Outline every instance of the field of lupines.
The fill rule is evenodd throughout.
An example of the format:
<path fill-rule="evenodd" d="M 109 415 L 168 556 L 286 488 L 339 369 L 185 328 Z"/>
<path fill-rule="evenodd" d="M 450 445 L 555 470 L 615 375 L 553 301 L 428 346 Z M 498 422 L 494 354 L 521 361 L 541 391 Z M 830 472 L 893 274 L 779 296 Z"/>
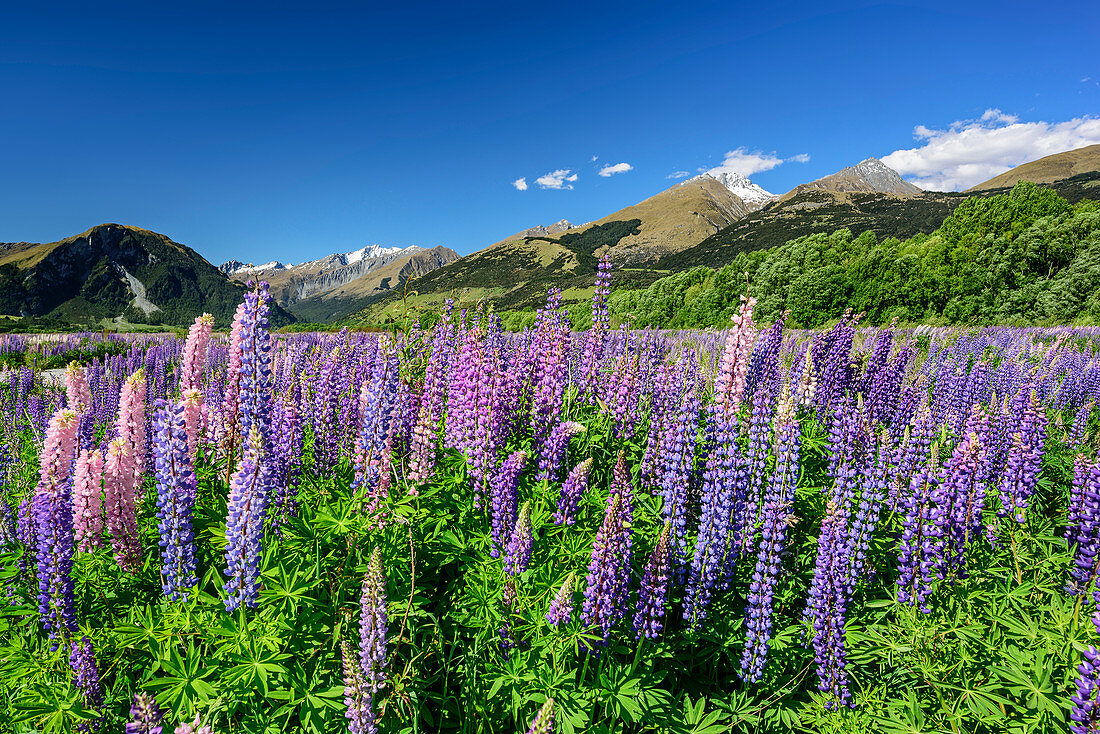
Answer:
<path fill-rule="evenodd" d="M 782 321 L 760 328 L 746 299 L 728 331 L 671 333 L 608 327 L 608 265 L 601 262 L 590 332 L 573 333 L 553 289 L 531 330 L 505 334 L 493 313 L 447 312 L 429 329 L 389 334 L 272 335 L 267 328 L 268 291 L 259 283 L 240 307 L 230 337 L 213 335 L 209 318 L 198 317 L 187 338 L 146 337 L 67 370 L 59 385 L 27 366 L 9 371 L 0 392 L 2 416 L 0 534 L 0 731 L 162 732 L 758 732 L 1096 732 L 1099 726 L 1100 466 L 1096 457 L 1096 402 L 1100 397 L 1100 329 L 864 329 L 850 316 L 825 332 L 788 332 Z M 4 337 L 0 352 L 20 352 L 19 337 Z"/>

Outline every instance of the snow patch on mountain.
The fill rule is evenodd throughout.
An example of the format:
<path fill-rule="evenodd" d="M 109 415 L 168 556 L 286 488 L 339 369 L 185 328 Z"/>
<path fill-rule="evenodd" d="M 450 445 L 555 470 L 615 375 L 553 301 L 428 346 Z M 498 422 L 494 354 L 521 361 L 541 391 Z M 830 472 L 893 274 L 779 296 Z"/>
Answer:
<path fill-rule="evenodd" d="M 705 173 L 681 183 L 681 186 L 692 181 L 708 178 L 715 180 L 722 185 L 733 194 L 737 196 L 749 207 L 755 209 L 759 208 L 778 197 L 752 182 L 745 176 L 739 173 L 726 171 L 717 174 Z"/>

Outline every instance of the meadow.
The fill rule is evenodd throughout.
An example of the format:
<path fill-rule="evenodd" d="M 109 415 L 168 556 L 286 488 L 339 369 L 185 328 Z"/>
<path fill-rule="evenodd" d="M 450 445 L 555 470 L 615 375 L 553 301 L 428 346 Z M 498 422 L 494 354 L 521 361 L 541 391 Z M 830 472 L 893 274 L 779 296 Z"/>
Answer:
<path fill-rule="evenodd" d="M 866 328 L 849 312 L 825 330 L 786 330 L 783 317 L 759 326 L 746 298 L 726 330 L 676 331 L 611 327 L 608 310 L 610 264 L 599 264 L 590 329 L 575 333 L 554 289 L 528 329 L 508 334 L 492 311 L 454 311 L 387 333 L 271 333 L 266 285 L 254 284 L 226 336 L 200 315 L 186 337 L 68 335 L 46 345 L 1 335 L 0 430 L 0 731 L 6 732 L 655 732 L 1097 732 L 1099 727 L 1100 467 L 1096 455 L 1100 328 Z M 58 381 L 41 370 L 73 359 Z"/>

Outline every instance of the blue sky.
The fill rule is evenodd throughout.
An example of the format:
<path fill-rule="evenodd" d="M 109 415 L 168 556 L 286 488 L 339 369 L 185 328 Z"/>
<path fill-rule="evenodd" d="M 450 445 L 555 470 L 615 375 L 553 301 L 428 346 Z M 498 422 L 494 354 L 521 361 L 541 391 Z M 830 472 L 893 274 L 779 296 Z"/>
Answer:
<path fill-rule="evenodd" d="M 108 221 L 143 226 L 192 246 L 214 263 L 227 259 L 300 261 L 368 245 L 446 244 L 465 254 L 536 223 L 593 220 L 669 187 L 675 176 L 728 164 L 776 194 L 867 157 L 886 157 L 908 177 L 929 187 L 962 188 L 1020 161 L 1100 140 L 1100 3 L 677 3 L 636 1 L 628 3 L 252 4 L 31 4 L 5 9 L 0 39 L 0 241 L 51 241 Z M 626 163 L 631 170 L 600 177 L 602 167 Z"/>

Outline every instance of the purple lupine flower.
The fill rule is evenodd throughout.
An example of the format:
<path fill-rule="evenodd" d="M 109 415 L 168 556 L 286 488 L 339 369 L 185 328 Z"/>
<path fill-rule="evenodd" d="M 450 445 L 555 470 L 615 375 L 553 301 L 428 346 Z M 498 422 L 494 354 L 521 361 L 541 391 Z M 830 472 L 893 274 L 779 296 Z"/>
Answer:
<path fill-rule="evenodd" d="M 663 499 L 662 513 L 666 519 L 672 523 L 672 533 L 676 543 L 677 554 L 681 560 L 686 557 L 686 540 L 688 516 L 688 488 L 695 461 L 695 453 L 698 442 L 698 426 L 701 407 L 695 354 L 687 351 L 678 361 L 675 371 L 679 378 L 676 383 L 679 393 L 660 434 L 656 460 L 656 482 Z"/>
<path fill-rule="evenodd" d="M 629 330 L 629 325 L 623 324 L 623 332 L 625 336 L 626 348 L 618 357 L 606 383 L 602 387 L 602 397 L 610 411 L 617 438 L 624 439 L 632 435 L 636 428 L 641 389 L 640 361 L 639 346 L 637 342 L 637 332 Z"/>
<path fill-rule="evenodd" d="M 859 503 L 852 514 L 849 527 L 848 555 L 849 561 L 849 571 L 853 585 L 869 574 L 867 566 L 871 539 L 880 517 L 887 489 L 890 453 L 889 434 L 884 431 L 879 443 L 874 462 L 869 455 L 865 458 L 859 478 Z"/>
<path fill-rule="evenodd" d="M 986 486 L 982 474 L 985 458 L 985 445 L 988 434 L 988 417 L 979 405 L 975 404 L 966 423 L 964 437 L 956 446 L 952 455 L 944 464 L 942 481 L 940 487 L 947 501 L 946 530 L 947 555 L 943 562 L 960 577 L 965 575 L 966 550 L 972 540 L 980 535 L 983 527 L 982 513 L 985 503 Z"/>
<path fill-rule="evenodd" d="M 85 634 L 79 644 L 72 644 L 69 657 L 70 666 L 74 674 L 74 684 L 81 693 L 85 704 L 88 708 L 97 709 L 103 705 L 104 699 L 104 692 L 99 669 L 95 657 L 91 640 Z M 92 720 L 78 725 L 78 731 L 85 732 L 92 732 L 97 726 L 100 720 Z"/>
<path fill-rule="evenodd" d="M 821 413 L 827 414 L 838 408 L 837 404 L 848 392 L 854 377 L 854 372 L 851 360 L 851 353 L 858 316 L 854 319 L 850 312 L 846 312 L 834 328 L 815 337 L 812 347 L 812 362 L 816 373 L 815 401 Z"/>
<path fill-rule="evenodd" d="M 547 611 L 546 618 L 550 624 L 556 627 L 571 620 L 574 606 L 574 594 L 576 583 L 576 573 L 570 572 L 556 593 Z"/>
<path fill-rule="evenodd" d="M 268 326 L 269 303 L 271 299 L 266 282 L 261 282 L 245 295 L 244 307 L 240 330 L 241 372 L 239 400 L 240 407 L 239 418 L 242 437 L 247 441 L 254 428 L 263 440 L 263 445 L 266 451 L 270 428 L 272 339 Z"/>
<path fill-rule="evenodd" d="M 685 620 L 695 627 L 705 619 L 712 596 L 719 587 L 728 569 L 727 554 L 734 515 L 737 509 L 739 492 L 742 488 L 744 462 L 737 441 L 737 417 L 717 410 L 712 406 L 709 427 L 712 438 L 712 449 L 708 454 L 703 476 L 700 520 L 693 553 L 688 572 L 683 608 Z M 730 560 L 737 555 L 730 553 Z"/>
<path fill-rule="evenodd" d="M 229 578 L 224 588 L 227 592 L 226 609 L 232 612 L 242 604 L 255 608 L 258 604 L 258 588 L 264 525 L 271 482 L 268 465 L 261 463 L 258 433 L 253 431 L 246 445 L 236 471 L 232 476 L 227 504 L 225 560 L 227 564 L 226 574 Z"/>
<path fill-rule="evenodd" d="M 436 442 L 440 419 L 444 413 L 448 372 L 454 349 L 453 326 L 451 320 L 454 300 L 448 299 L 441 319 L 434 328 L 429 355 L 425 369 L 421 403 L 411 439 L 408 479 L 413 485 L 430 479 L 434 474 L 436 463 Z"/>
<path fill-rule="evenodd" d="M 1074 559 L 1070 571 L 1069 591 L 1078 594 L 1087 594 L 1097 583 L 1100 572 L 1100 462 L 1086 460 L 1083 456 L 1077 456 L 1075 463 L 1075 473 L 1067 516 L 1066 538 L 1068 543 L 1074 550 Z"/>
<path fill-rule="evenodd" d="M 633 621 L 635 637 L 640 640 L 643 636 L 648 639 L 657 639 L 664 625 L 665 604 L 667 599 L 671 574 L 670 551 L 671 522 L 667 521 L 646 566 L 639 590 L 638 604 Z"/>
<path fill-rule="evenodd" d="M 1086 500 L 1085 493 L 1089 474 L 1093 466 L 1093 462 L 1088 459 L 1082 454 L 1076 454 L 1074 462 L 1074 475 L 1071 485 L 1066 515 L 1066 524 L 1063 532 L 1068 544 L 1072 545 L 1075 543 L 1084 504 Z"/>
<path fill-rule="evenodd" d="M 197 583 L 194 534 L 192 524 L 196 480 L 188 447 L 183 405 L 159 400 L 155 417 L 155 440 L 153 445 L 157 492 L 157 512 L 162 563 L 161 568 L 163 594 L 173 601 L 186 600 L 189 594 L 188 590 Z"/>
<path fill-rule="evenodd" d="M 531 419 L 533 438 L 532 446 L 540 449 L 561 412 L 563 398 L 568 377 L 568 347 L 570 340 L 569 322 L 561 303 L 560 288 L 552 287 L 548 291 L 546 306 L 536 314 L 534 343 L 535 373 L 533 377 L 533 390 L 531 408 Z"/>
<path fill-rule="evenodd" d="M 387 658 L 386 642 L 388 624 L 385 579 L 380 548 L 374 548 L 362 585 L 360 617 L 360 654 L 359 658 L 365 683 L 375 692 L 381 689 L 385 681 L 385 669 Z"/>
<path fill-rule="evenodd" d="M 678 383 L 683 377 L 676 372 L 674 364 L 663 363 L 657 368 L 650 391 L 649 422 L 644 453 L 639 467 L 642 484 L 653 487 L 658 487 L 658 456 L 661 450 L 661 441 L 667 429 L 667 425 L 672 419 L 673 405 L 680 391 Z"/>
<path fill-rule="evenodd" d="M 515 607 L 517 600 L 517 594 L 514 577 L 506 576 L 503 592 L 503 604 L 505 608 L 505 617 L 503 625 L 498 630 L 498 635 L 500 639 L 499 646 L 505 659 L 510 658 L 511 650 L 525 646 L 525 641 L 516 636 L 514 628 Z"/>
<path fill-rule="evenodd" d="M 518 450 L 505 459 L 493 474 L 490 483 L 491 521 L 491 540 L 490 557 L 498 558 L 509 540 L 517 519 L 518 511 L 518 486 L 520 475 L 526 466 L 527 456 L 526 451 Z"/>
<path fill-rule="evenodd" d="M 684 597 L 684 617 L 693 627 L 705 619 L 712 595 L 731 570 L 737 553 L 730 553 L 731 534 L 739 507 L 743 507 L 747 476 L 747 467 L 738 444 L 738 412 L 743 397 L 749 360 L 757 332 L 751 316 L 756 299 L 742 297 L 742 303 L 727 337 L 722 357 L 715 376 L 713 402 L 708 409 L 706 460 L 703 476 L 700 521 L 693 554 L 687 577 L 687 586 Z"/>
<path fill-rule="evenodd" d="M 913 417 L 902 433 L 902 438 L 897 447 L 893 461 L 894 467 L 889 488 L 889 507 L 891 512 L 896 509 L 903 493 L 909 489 L 912 478 L 917 469 L 920 458 L 927 455 L 931 444 L 934 427 L 931 410 L 925 405 Z"/>
<path fill-rule="evenodd" d="M 339 459 L 340 432 L 334 428 L 344 423 L 339 420 L 341 400 L 341 369 L 345 361 L 339 346 L 335 346 L 325 357 L 315 388 L 314 409 L 311 414 L 312 430 L 314 439 L 313 448 L 314 470 L 321 475 L 331 473 Z"/>
<path fill-rule="evenodd" d="M 444 448 L 465 450 L 472 444 L 475 422 L 476 396 L 478 373 L 483 357 L 483 344 L 475 324 L 468 323 L 464 311 L 461 319 L 456 326 L 454 354 L 447 385 L 446 416 L 444 435 Z"/>
<path fill-rule="evenodd" d="M 590 397 L 594 395 L 595 388 L 598 383 L 599 372 L 604 352 L 604 343 L 610 320 L 607 304 L 610 293 L 610 278 L 611 264 L 609 256 L 605 254 L 598 263 L 595 289 L 592 302 L 592 326 L 586 334 L 580 369 L 580 390 Z"/>
<path fill-rule="evenodd" d="M 578 463 L 570 472 L 563 484 L 553 522 L 558 525 L 564 524 L 571 525 L 575 522 L 578 505 L 581 498 L 588 487 L 588 482 L 593 462 L 591 457 Z"/>
<path fill-rule="evenodd" d="M 528 567 L 531 559 L 533 547 L 533 537 L 530 502 L 525 502 L 519 513 L 514 529 L 505 547 L 504 560 L 504 568 L 507 575 L 514 576 L 525 571 Z"/>
<path fill-rule="evenodd" d="M 233 611 L 242 603 L 251 608 L 258 605 L 258 581 L 265 521 L 273 483 L 273 468 L 267 455 L 270 451 L 271 361 L 272 340 L 268 327 L 269 294 L 266 283 L 262 282 L 247 294 L 239 314 L 236 336 L 240 366 L 238 418 L 244 442 L 244 449 L 231 483 L 227 506 L 225 559 L 227 564 L 226 605 L 228 611 Z"/>
<path fill-rule="evenodd" d="M 540 709 L 527 731 L 527 734 L 553 734 L 554 730 L 554 698 L 548 698 Z"/>
<path fill-rule="evenodd" d="M 274 468 L 274 487 L 275 495 L 272 510 L 272 524 L 276 530 L 291 517 L 297 516 L 298 508 L 298 485 L 301 472 L 304 441 L 302 426 L 299 410 L 299 391 L 296 384 L 291 388 L 291 393 L 278 401 L 275 406 L 273 419 L 275 426 L 272 436 L 271 453 L 271 461 Z"/>
<path fill-rule="evenodd" d="M 391 446 L 394 408 L 397 400 L 399 363 L 395 347 L 387 334 L 379 338 L 378 352 L 371 381 L 363 383 L 360 398 L 361 432 L 356 445 L 354 489 L 363 492 L 368 508 L 372 510 L 382 501 L 389 478 L 389 450 Z"/>
<path fill-rule="evenodd" d="M 542 447 L 538 462 L 539 471 L 536 477 L 537 480 L 560 480 L 560 471 L 561 465 L 565 458 L 570 439 L 586 430 L 582 424 L 571 421 L 558 423 L 551 431 L 549 437 Z"/>
<path fill-rule="evenodd" d="M 1100 729 L 1100 655 L 1095 646 L 1091 645 L 1084 651 L 1084 657 L 1078 668 L 1078 676 L 1076 680 L 1076 692 L 1071 696 L 1072 708 L 1070 715 L 1071 724 L 1069 728 L 1075 734 L 1096 734 Z"/>
<path fill-rule="evenodd" d="M 806 616 L 813 628 L 812 643 L 820 691 L 827 694 L 827 709 L 851 704 L 846 667 L 846 647 L 845 626 L 847 607 L 850 600 L 851 588 L 845 566 L 847 561 L 843 554 L 847 536 L 845 508 L 835 498 L 830 498 L 818 541 L 818 550 L 813 580 L 810 588 Z"/>
<path fill-rule="evenodd" d="M 341 640 L 341 653 L 344 676 L 344 701 L 346 708 L 345 715 L 348 720 L 348 729 L 351 734 L 366 734 L 377 730 L 373 712 L 373 696 L 370 688 L 363 677 L 362 670 L 354 650 L 347 640 Z"/>
<path fill-rule="evenodd" d="M 748 481 L 744 491 L 744 498 L 735 512 L 734 524 L 731 530 L 733 542 L 739 557 L 747 556 L 754 544 L 761 508 L 762 494 L 767 472 L 768 447 L 771 431 L 771 423 L 776 405 L 775 387 L 778 381 L 778 364 L 773 362 L 763 368 L 763 375 L 751 398 L 751 411 L 747 428 L 748 442 L 744 458 Z"/>
<path fill-rule="evenodd" d="M 36 550 L 38 590 L 38 607 L 42 623 L 52 641 L 51 649 L 55 650 L 76 631 L 74 584 L 72 574 L 74 547 L 74 535 L 70 494 L 67 487 L 40 484 L 31 500 L 32 528 Z"/>
<path fill-rule="evenodd" d="M 775 470 L 770 477 L 762 508 L 763 520 L 756 564 L 749 590 L 745 624 L 747 637 L 741 668 L 744 679 L 751 682 L 759 680 L 762 674 L 771 634 L 774 587 L 780 570 L 780 558 L 785 549 L 788 526 L 793 513 L 793 504 L 799 469 L 801 438 L 800 426 L 795 413 L 797 405 L 795 396 L 786 394 L 781 398 L 776 418 L 775 455 L 776 459 Z"/>
<path fill-rule="evenodd" d="M 146 693 L 135 693 L 131 711 L 132 721 L 125 725 L 125 734 L 161 734 L 162 730 L 161 721 L 163 715 L 153 697 Z"/>
<path fill-rule="evenodd" d="M 1001 517 L 1011 515 L 1019 524 L 1026 522 L 1026 512 L 1030 498 L 1033 494 L 1042 460 L 1046 426 L 1045 414 L 1039 407 L 1036 395 L 1032 392 L 1027 399 L 1014 402 L 1012 408 L 1015 412 L 1015 428 L 1004 459 L 1004 469 L 1000 490 L 1002 506 L 998 513 Z"/>
<path fill-rule="evenodd" d="M 1085 444 L 1088 439 L 1088 434 L 1087 430 L 1089 419 L 1095 405 L 1095 401 L 1090 401 L 1078 408 L 1069 432 L 1067 433 L 1066 442 L 1070 447 L 1077 448 Z"/>
<path fill-rule="evenodd" d="M 624 456 L 621 454 L 614 468 L 612 486 L 608 498 L 604 519 L 595 537 L 587 576 L 581 618 L 584 627 L 595 627 L 598 632 L 597 646 L 607 645 L 609 631 L 625 616 L 632 551 L 633 494 Z"/>

